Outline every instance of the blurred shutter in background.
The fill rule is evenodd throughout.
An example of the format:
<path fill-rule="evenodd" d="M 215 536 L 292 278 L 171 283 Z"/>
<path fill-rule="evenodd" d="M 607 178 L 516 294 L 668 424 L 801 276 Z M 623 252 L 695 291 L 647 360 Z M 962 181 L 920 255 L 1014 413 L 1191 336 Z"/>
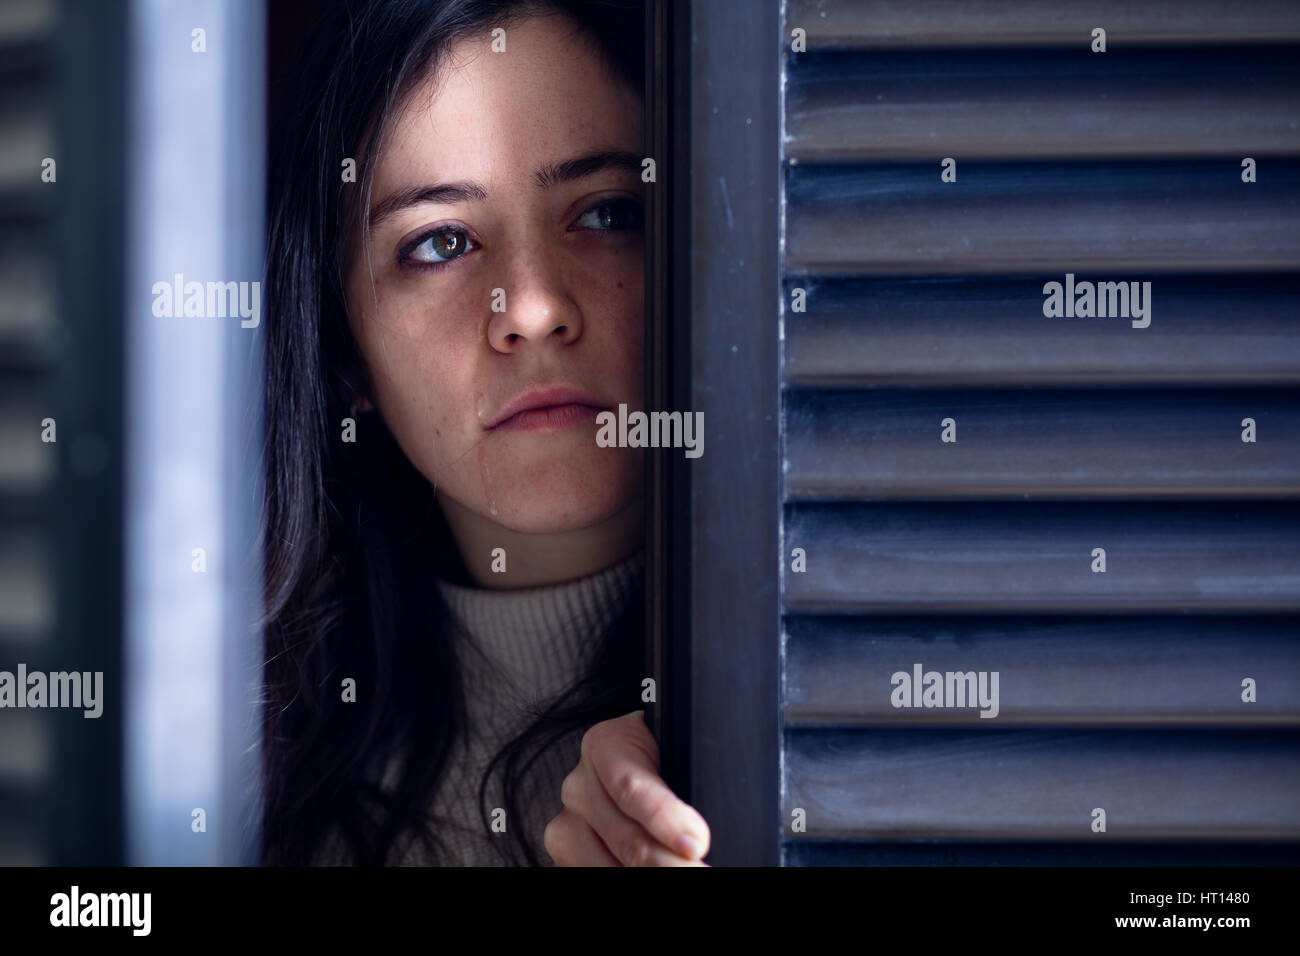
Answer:
<path fill-rule="evenodd" d="M 11 0 L 0 7 L 0 252 L 0 512 L 0 670 L 103 672 L 102 715 L 89 720 L 79 708 L 0 709 L 0 864 L 120 865 L 256 863 L 260 641 L 254 623 L 261 585 L 255 540 L 260 441 L 260 330 L 241 327 L 241 317 L 156 316 L 154 285 L 180 274 L 200 283 L 261 283 L 264 234 L 265 8 L 260 1 Z M 54 160 L 52 182 L 41 181 L 46 158 Z M 40 440 L 50 418 L 56 441 Z"/>
<path fill-rule="evenodd" d="M 54 3 L 50 0 L 15 0 L 0 7 L 0 445 L 4 450 L 0 468 L 0 669 L 13 672 L 20 661 L 37 670 L 49 667 L 56 623 L 53 512 L 56 469 L 54 446 L 41 442 L 42 419 L 55 416 L 56 366 L 56 294 L 52 187 L 40 182 L 41 162 L 55 153 L 54 98 Z M 49 710 L 0 710 L 0 865 L 33 865 L 53 862 L 53 853 L 44 813 L 53 777 L 55 722 Z"/>

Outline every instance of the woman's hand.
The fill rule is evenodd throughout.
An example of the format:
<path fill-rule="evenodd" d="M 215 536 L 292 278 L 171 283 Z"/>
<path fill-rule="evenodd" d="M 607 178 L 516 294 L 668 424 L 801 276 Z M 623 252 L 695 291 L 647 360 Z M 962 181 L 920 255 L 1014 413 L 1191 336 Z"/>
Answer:
<path fill-rule="evenodd" d="M 564 779 L 560 796 L 565 809 L 550 821 L 544 833 L 544 847 L 558 866 L 708 866 L 701 859 L 708 851 L 710 835 L 706 822 L 698 812 L 675 796 L 659 775 L 659 750 L 640 710 L 591 726 L 582 739 L 580 764 Z"/>

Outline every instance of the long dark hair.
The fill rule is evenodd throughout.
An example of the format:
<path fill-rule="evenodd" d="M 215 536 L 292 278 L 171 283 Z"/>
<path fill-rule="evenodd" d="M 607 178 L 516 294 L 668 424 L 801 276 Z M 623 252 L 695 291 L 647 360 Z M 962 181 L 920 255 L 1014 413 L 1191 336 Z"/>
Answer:
<path fill-rule="evenodd" d="M 451 747 L 468 719 L 448 612 L 432 582 L 436 576 L 465 582 L 466 574 L 429 484 L 403 453 L 377 413 L 356 413 L 356 399 L 374 394 L 346 320 L 340 249 L 369 201 L 374 157 L 394 111 L 458 39 L 536 12 L 568 13 L 632 89 L 643 94 L 643 7 L 640 0 L 342 0 L 321 11 L 283 112 L 272 123 L 271 207 L 266 280 L 264 607 L 265 656 L 262 839 L 264 864 L 308 865 L 327 842 L 342 838 L 353 863 L 369 866 L 397 862 L 410 835 L 441 861 L 445 850 L 425 815 L 448 767 Z M 539 713 L 524 733 L 495 755 L 487 775 L 500 772 L 509 819 L 520 819 L 524 778 L 544 750 L 577 730 L 637 708 L 642 659 L 643 597 L 638 588 L 629 606 L 593 649 L 587 675 Z M 503 849 L 507 862 L 537 865 L 542 851 L 514 826 Z M 389 758 L 400 754 L 400 772 L 392 786 L 380 785 Z M 358 417 L 355 443 L 341 442 L 342 419 Z M 355 157 L 358 182 L 342 182 L 342 162 Z M 356 702 L 341 702 L 341 681 L 355 679 Z M 487 776 L 479 789 L 480 812 L 487 826 Z"/>

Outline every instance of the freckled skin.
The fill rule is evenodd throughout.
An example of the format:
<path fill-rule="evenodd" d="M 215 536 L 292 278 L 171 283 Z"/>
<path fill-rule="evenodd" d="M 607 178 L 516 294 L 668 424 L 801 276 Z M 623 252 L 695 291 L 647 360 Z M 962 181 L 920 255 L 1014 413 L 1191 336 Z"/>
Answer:
<path fill-rule="evenodd" d="M 476 180 L 487 188 L 488 200 L 408 206 L 370 232 L 368 249 L 353 239 L 345 279 L 349 321 L 375 384 L 374 404 L 410 460 L 432 484 L 468 564 L 492 543 L 509 544 L 515 574 L 510 583 L 484 579 L 488 586 L 527 586 L 595 571 L 639 546 L 642 450 L 597 447 L 595 424 L 533 432 L 485 430 L 485 424 L 526 386 L 568 383 L 592 393 L 607 407 L 642 408 L 644 256 L 640 229 L 590 228 L 592 207 L 609 200 L 644 201 L 645 188 L 635 171 L 611 169 L 543 190 L 532 181 L 537 167 L 599 150 L 620 149 L 643 155 L 642 106 L 563 17 L 547 16 L 515 21 L 507 29 L 507 53 L 492 53 L 488 34 L 455 44 L 448 71 L 418 89 L 400 113 L 375 168 L 373 203 L 413 185 Z M 405 269 L 397 262 L 403 249 L 434 225 L 464 229 L 471 245 L 441 270 Z M 495 289 L 504 290 L 506 311 L 492 312 Z"/>

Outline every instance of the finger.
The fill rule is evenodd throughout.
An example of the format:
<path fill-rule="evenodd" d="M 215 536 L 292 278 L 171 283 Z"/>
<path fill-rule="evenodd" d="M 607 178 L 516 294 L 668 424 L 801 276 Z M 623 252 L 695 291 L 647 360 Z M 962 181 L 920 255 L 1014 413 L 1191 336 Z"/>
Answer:
<path fill-rule="evenodd" d="M 581 758 L 589 763 L 597 779 L 620 812 L 641 826 L 659 843 L 688 859 L 698 859 L 707 853 L 709 838 L 708 826 L 698 812 L 674 795 L 658 774 L 658 748 L 640 712 L 633 712 L 621 718 L 595 725 L 583 738 Z"/>
<path fill-rule="evenodd" d="M 593 829 L 597 836 L 623 866 L 691 866 L 699 863 L 674 852 L 657 840 L 638 823 L 621 812 L 596 778 L 588 764 L 581 763 L 578 771 L 567 780 L 564 798 L 566 807 L 572 807 Z"/>
<path fill-rule="evenodd" d="M 618 866 L 622 865 L 610 852 L 590 825 L 575 813 L 566 809 L 549 823 L 543 834 L 543 846 L 557 866 Z"/>

